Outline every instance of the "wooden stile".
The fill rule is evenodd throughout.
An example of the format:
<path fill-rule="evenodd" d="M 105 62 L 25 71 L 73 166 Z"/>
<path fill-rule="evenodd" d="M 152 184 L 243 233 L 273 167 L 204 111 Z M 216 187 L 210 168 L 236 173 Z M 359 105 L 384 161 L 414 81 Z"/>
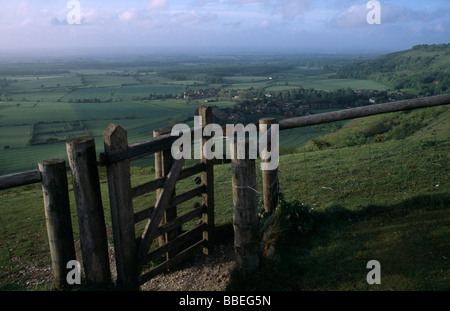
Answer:
<path fill-rule="evenodd" d="M 138 278 L 139 274 L 137 254 L 137 245 L 135 237 L 134 214 L 133 208 L 130 169 L 130 161 L 125 159 L 119 162 L 112 162 L 107 167 L 107 172 L 110 203 L 113 231 L 115 252 L 117 276 L 117 283 L 121 286 L 134 288 L 138 286 Z M 105 152 L 111 154 L 125 152 L 128 150 L 127 132 L 118 125 L 112 124 L 103 132 Z"/>
<path fill-rule="evenodd" d="M 154 209 L 153 209 L 144 231 L 141 238 L 139 246 L 139 261 L 141 267 L 142 263 L 148 252 L 152 243 L 156 233 L 159 225 L 163 217 L 165 211 L 169 204 L 174 189 L 180 173 L 186 159 L 182 158 L 182 159 L 175 161 L 171 169 L 168 174 L 165 184 L 159 195 Z"/>
<path fill-rule="evenodd" d="M 68 158 L 72 173 L 72 177 L 75 199 L 77 208 L 81 248 L 85 273 L 87 280 L 93 283 L 109 283 L 111 279 L 106 228 L 103 209 L 97 163 L 96 155 L 95 142 L 93 137 L 81 137 L 67 141 L 66 146 Z"/>
<path fill-rule="evenodd" d="M 158 179 L 163 177 L 167 177 L 168 173 L 172 166 L 174 160 L 173 159 L 170 148 L 167 148 L 155 153 L 155 178 Z M 173 219 L 177 218 L 177 209 L 176 205 L 171 205 L 166 208 L 161 224 L 164 224 Z M 159 237 L 159 242 L 160 246 L 161 246 L 177 237 L 181 231 L 181 228 L 175 228 L 174 230 L 163 235 Z M 170 129 L 160 129 L 154 131 L 153 134 L 154 137 L 158 137 L 162 135 L 170 133 Z M 166 258 L 168 259 L 174 254 L 176 254 L 176 250 L 172 250 L 171 254 L 170 252 L 166 253 Z M 157 189 L 156 193 L 158 198 L 161 192 L 161 189 Z M 176 193 L 175 188 L 171 196 L 174 197 Z"/>

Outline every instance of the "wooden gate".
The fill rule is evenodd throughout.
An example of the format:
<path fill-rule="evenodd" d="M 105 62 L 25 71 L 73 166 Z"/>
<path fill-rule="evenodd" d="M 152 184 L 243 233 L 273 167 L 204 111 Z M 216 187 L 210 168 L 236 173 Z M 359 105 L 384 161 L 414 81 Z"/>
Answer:
<path fill-rule="evenodd" d="M 117 283 L 122 286 L 135 287 L 148 281 L 151 277 L 177 263 L 193 250 L 202 246 L 205 253 L 210 253 L 212 246 L 212 235 L 214 227 L 214 189 L 213 162 L 204 158 L 197 164 L 183 169 L 186 160 L 174 160 L 171 156 L 170 149 L 173 143 L 178 137 L 154 131 L 154 137 L 148 140 L 129 145 L 126 131 L 118 125 L 111 124 L 104 133 L 105 153 L 100 154 L 100 161 L 107 169 L 107 173 L 117 273 Z M 155 153 L 155 166 L 156 178 L 140 185 L 132 187 L 130 175 L 130 161 L 147 156 Z M 176 195 L 174 190 L 177 181 L 196 175 L 201 173 L 201 180 L 200 185 L 186 192 Z M 138 212 L 133 210 L 133 199 L 153 191 L 157 191 L 157 199 L 153 205 Z M 201 205 L 194 208 L 190 211 L 181 216 L 177 216 L 176 206 L 195 197 L 201 197 Z M 204 106 L 199 111 L 204 126 L 212 122 L 212 112 L 210 107 Z M 180 232 L 179 228 L 185 223 L 196 218 L 201 218 L 200 222 L 193 228 L 185 232 Z M 165 261 L 154 268 L 149 269 L 145 266 L 151 261 L 165 255 Z M 141 221 L 146 221 L 145 229 L 137 234 L 135 225 Z M 159 236 L 160 243 L 158 247 L 149 252 L 150 247 Z M 208 139 L 202 138 L 202 146 Z"/>

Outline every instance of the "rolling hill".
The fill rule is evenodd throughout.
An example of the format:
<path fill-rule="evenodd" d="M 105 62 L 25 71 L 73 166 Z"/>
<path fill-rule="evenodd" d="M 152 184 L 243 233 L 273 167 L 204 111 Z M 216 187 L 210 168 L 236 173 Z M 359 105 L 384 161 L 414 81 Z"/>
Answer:
<path fill-rule="evenodd" d="M 339 70 L 336 75 L 340 78 L 365 79 L 371 79 L 390 86 L 394 89 L 415 92 L 421 95 L 434 95 L 446 93 L 450 90 L 450 44 L 440 44 L 436 45 L 418 45 L 409 50 L 383 55 L 372 60 L 360 62 L 348 65 Z"/>

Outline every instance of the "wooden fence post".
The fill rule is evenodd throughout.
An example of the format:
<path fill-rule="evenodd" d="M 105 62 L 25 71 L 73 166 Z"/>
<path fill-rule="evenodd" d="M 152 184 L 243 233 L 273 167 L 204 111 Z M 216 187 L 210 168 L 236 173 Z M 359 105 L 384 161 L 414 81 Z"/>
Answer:
<path fill-rule="evenodd" d="M 236 255 L 236 264 L 240 271 L 244 274 L 255 270 L 259 265 L 259 220 L 257 206 L 258 203 L 256 189 L 256 181 L 255 160 L 248 159 L 248 153 L 249 143 L 246 139 L 245 149 L 246 147 L 246 155 L 245 159 L 237 159 L 238 149 L 239 144 L 235 141 L 231 143 L 231 149 L 234 155 L 232 162 L 232 177 L 233 199 L 233 215 L 234 243 Z"/>
<path fill-rule="evenodd" d="M 278 168 L 273 170 L 262 170 L 263 189 L 264 205 L 265 212 L 270 214 L 276 209 L 278 201 L 279 182 L 278 177 Z M 260 137 L 266 134 L 269 130 L 272 124 L 275 124 L 276 122 L 275 118 L 264 118 L 259 120 L 259 127 Z M 270 132 L 267 138 L 267 151 L 271 152 L 271 145 Z M 263 158 L 262 162 L 269 162 L 269 160 L 264 160 Z"/>
<path fill-rule="evenodd" d="M 72 173 L 73 186 L 78 216 L 80 242 L 83 261 L 83 265 L 86 277 L 89 282 L 106 285 L 111 282 L 107 237 L 101 193 L 96 154 L 95 142 L 93 137 L 82 137 L 73 139 L 67 141 L 66 147 L 68 158 Z"/>
<path fill-rule="evenodd" d="M 201 161 L 205 167 L 205 171 L 202 172 L 201 176 L 201 180 L 205 187 L 205 191 L 202 195 L 202 203 L 206 208 L 206 213 L 202 216 L 203 221 L 206 225 L 206 231 L 203 232 L 203 239 L 207 241 L 207 246 L 203 250 L 204 254 L 211 255 L 213 251 L 214 241 L 214 230 L 215 226 L 214 209 L 214 167 L 213 160 L 207 160 L 205 155 L 202 151 L 202 157 Z M 209 124 L 212 123 L 213 119 L 212 108 L 209 106 L 202 106 L 199 110 L 199 114 L 202 118 L 202 128 Z M 203 151 L 203 146 L 205 145 L 209 138 L 205 137 L 202 137 L 201 147 Z"/>
<path fill-rule="evenodd" d="M 155 178 L 157 179 L 168 175 L 174 161 L 171 153 L 171 149 L 169 148 L 156 153 L 154 154 L 155 160 Z M 177 206 L 168 206 L 165 211 L 161 224 L 164 224 L 171 220 L 175 219 L 177 216 Z M 166 235 L 160 237 L 159 242 L 160 246 L 176 238 L 181 232 L 181 228 L 177 228 L 170 231 L 165 234 Z M 166 134 L 171 133 L 170 129 L 161 129 L 153 131 L 153 136 L 156 137 Z M 167 260 L 172 256 L 177 254 L 176 250 L 170 253 L 166 253 Z M 157 189 L 156 194 L 159 198 L 162 189 Z M 171 197 L 175 197 L 176 193 L 175 188 Z"/>
<path fill-rule="evenodd" d="M 61 159 L 46 160 L 39 163 L 39 168 L 42 178 L 42 185 L 46 223 L 53 270 L 56 288 L 61 289 L 65 287 L 68 270 L 66 266 L 69 261 L 76 260 L 69 199 L 66 166 L 65 161 Z"/>
<path fill-rule="evenodd" d="M 117 283 L 121 286 L 133 288 L 138 287 L 138 279 L 139 275 L 138 262 L 138 252 L 135 232 L 134 215 L 132 197 L 132 192 L 130 174 L 130 160 L 122 160 L 124 161 L 109 163 L 107 166 L 107 173 L 113 231 L 117 276 Z M 128 150 L 128 145 L 127 132 L 118 125 L 112 124 L 104 131 L 104 144 L 105 152 L 112 154 L 118 152 Z"/>

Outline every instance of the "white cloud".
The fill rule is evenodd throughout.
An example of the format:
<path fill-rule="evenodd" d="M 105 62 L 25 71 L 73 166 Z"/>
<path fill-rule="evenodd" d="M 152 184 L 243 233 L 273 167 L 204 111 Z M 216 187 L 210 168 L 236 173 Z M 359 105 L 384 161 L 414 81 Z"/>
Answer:
<path fill-rule="evenodd" d="M 335 15 L 330 22 L 330 25 L 333 27 L 344 28 L 368 26 L 366 17 L 369 12 L 365 4 L 363 5 L 353 5 L 345 10 Z"/>
<path fill-rule="evenodd" d="M 437 25 L 433 28 L 437 31 L 443 32 L 447 30 L 446 29 L 444 25 L 443 24 L 439 24 Z"/>
<path fill-rule="evenodd" d="M 128 9 L 119 15 L 119 20 L 123 22 L 127 22 L 132 20 L 136 17 L 137 11 L 137 9 L 135 8 L 130 8 Z"/>
<path fill-rule="evenodd" d="M 264 10 L 271 14 L 280 14 L 283 18 L 291 20 L 302 16 L 311 9 L 312 1 L 306 0 L 234 0 L 232 3 L 243 6 L 258 5 Z"/>
<path fill-rule="evenodd" d="M 397 45 L 397 41 L 419 42 L 432 40 L 438 42 L 448 40 L 450 9 L 448 5 L 436 5 L 432 2 L 410 6 L 405 0 L 397 2 L 382 0 L 382 27 L 368 25 L 366 19 L 369 10 L 366 6 L 367 0 L 334 0 L 330 1 L 288 0 L 191 0 L 187 1 L 175 0 L 144 0 L 140 2 L 111 1 L 109 6 L 106 1 L 96 0 L 81 0 L 81 25 L 59 27 L 55 25 L 66 25 L 66 0 L 33 1 L 29 0 L 0 0 L 0 36 L 2 46 L 91 45 L 98 46 L 121 45 L 174 45 L 181 46 L 185 44 L 209 46 L 266 45 L 283 46 L 283 44 L 309 46 L 313 44 L 330 46 L 335 42 L 348 42 L 348 45 L 361 45 L 362 41 L 354 40 L 355 36 L 366 37 L 370 34 L 376 33 Z"/>
<path fill-rule="evenodd" d="M 258 25 L 259 28 L 266 28 L 270 25 L 270 21 L 269 20 L 265 20 L 260 23 Z"/>
<path fill-rule="evenodd" d="M 188 27 L 202 23 L 204 23 L 214 21 L 217 19 L 217 15 L 213 13 L 202 13 L 195 11 L 191 11 L 189 12 L 185 12 L 173 15 L 172 18 L 170 18 L 168 26 L 176 28 L 182 27 Z"/>
<path fill-rule="evenodd" d="M 147 9 L 152 10 L 156 10 L 161 9 L 167 6 L 168 4 L 168 0 L 151 0 L 147 6 Z"/>
<path fill-rule="evenodd" d="M 283 3 L 279 3 L 282 7 L 283 16 L 289 19 L 292 19 L 303 16 L 311 7 L 311 1 L 299 0 L 293 0 L 289 1 L 279 1 Z"/>

